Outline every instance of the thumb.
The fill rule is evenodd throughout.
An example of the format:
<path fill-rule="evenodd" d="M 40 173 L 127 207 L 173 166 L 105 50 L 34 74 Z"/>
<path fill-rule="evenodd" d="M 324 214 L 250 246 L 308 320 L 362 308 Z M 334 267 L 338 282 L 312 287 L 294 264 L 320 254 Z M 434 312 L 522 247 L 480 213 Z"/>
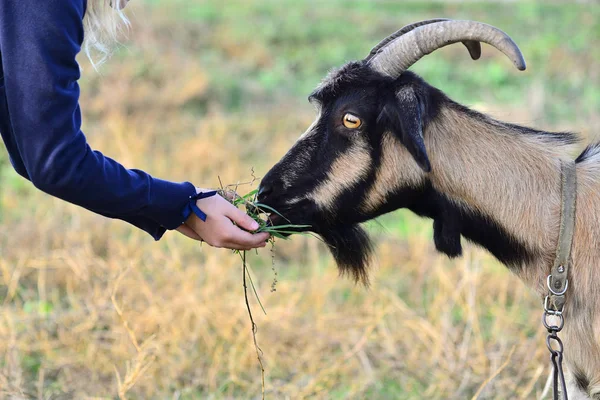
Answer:
<path fill-rule="evenodd" d="M 259 228 L 259 224 L 244 212 L 233 206 L 231 206 L 226 214 L 226 216 L 230 219 L 240 227 L 246 230 L 250 231 L 254 231 Z"/>

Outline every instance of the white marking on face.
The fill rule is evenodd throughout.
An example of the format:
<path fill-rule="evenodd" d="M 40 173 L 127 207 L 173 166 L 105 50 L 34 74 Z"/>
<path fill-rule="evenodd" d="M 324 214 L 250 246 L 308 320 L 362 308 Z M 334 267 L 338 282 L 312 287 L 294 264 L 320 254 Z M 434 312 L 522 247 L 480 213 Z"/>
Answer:
<path fill-rule="evenodd" d="M 315 128 L 317 124 L 321 117 L 320 111 L 316 118 L 306 131 L 300 136 L 296 142 L 297 143 L 305 139 L 309 136 L 315 133 Z"/>
<path fill-rule="evenodd" d="M 292 205 L 300 202 L 305 198 L 303 197 L 295 197 L 287 201 L 286 205 Z"/>
<path fill-rule="evenodd" d="M 367 176 L 371 165 L 371 158 L 368 143 L 363 137 L 356 137 L 351 147 L 334 161 L 324 181 L 316 187 L 315 191 L 308 196 L 313 199 L 318 206 L 323 209 L 331 209 L 335 203 L 336 198 L 346 190 L 354 186 Z"/>
<path fill-rule="evenodd" d="M 417 186 L 424 178 L 422 171 L 412 157 L 408 151 L 391 132 L 384 132 L 382 139 L 381 163 L 376 173 L 375 181 L 366 196 L 362 205 L 362 209 L 367 212 L 371 212 L 375 211 L 385 203 L 388 195 L 401 187 L 410 186 Z"/>

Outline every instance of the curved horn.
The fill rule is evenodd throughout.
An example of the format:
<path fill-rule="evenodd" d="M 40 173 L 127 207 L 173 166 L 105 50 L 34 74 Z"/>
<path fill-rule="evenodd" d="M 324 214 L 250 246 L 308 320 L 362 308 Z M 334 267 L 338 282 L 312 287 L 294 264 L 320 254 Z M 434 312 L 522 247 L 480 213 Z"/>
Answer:
<path fill-rule="evenodd" d="M 423 20 L 403 27 L 387 37 L 380 42 L 373 48 L 365 59 L 368 62 L 385 46 L 395 39 L 421 26 L 444 21 L 450 21 L 449 19 L 443 18 L 437 18 L 435 19 Z M 470 55 L 473 60 L 479 59 L 481 55 L 481 47 L 479 41 L 464 41 L 463 43 L 468 50 Z"/>
<path fill-rule="evenodd" d="M 378 51 L 368 62 L 375 70 L 389 76 L 397 77 L 424 56 L 440 48 L 456 42 L 474 41 L 486 43 L 495 47 L 506 55 L 519 70 L 525 70 L 526 66 L 522 53 L 513 40 L 505 33 L 499 29 L 490 25 L 473 21 L 466 21 L 452 20 L 428 24 L 420 26 L 396 38 Z"/>

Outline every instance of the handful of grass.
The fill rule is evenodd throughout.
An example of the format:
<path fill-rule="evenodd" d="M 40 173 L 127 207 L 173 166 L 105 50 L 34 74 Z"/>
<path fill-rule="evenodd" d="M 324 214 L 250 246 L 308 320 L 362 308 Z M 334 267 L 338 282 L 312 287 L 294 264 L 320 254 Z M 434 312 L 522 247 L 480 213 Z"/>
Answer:
<path fill-rule="evenodd" d="M 257 201 L 258 189 L 253 190 L 244 195 L 240 195 L 236 192 L 240 184 L 221 186 L 217 193 L 238 208 L 243 208 L 248 215 L 259 224 L 259 229 L 255 232 L 266 232 L 270 234 L 268 241 L 271 245 L 271 250 L 272 268 L 274 275 L 274 279 L 270 290 L 274 293 L 277 280 L 277 274 L 274 263 L 274 246 L 276 238 L 287 240 L 290 235 L 302 233 L 293 229 L 309 228 L 309 225 L 298 225 L 289 223 L 277 225 L 272 225 L 270 220 L 269 215 L 276 214 L 283 220 L 289 222 L 283 215 L 273 208 L 261 203 Z M 265 396 L 265 372 L 262 360 L 262 351 L 258 345 L 256 336 L 257 330 L 257 326 L 254 320 L 248 298 L 248 291 L 247 280 L 249 281 L 258 302 L 262 310 L 266 316 L 266 312 L 261 302 L 249 272 L 246 260 L 246 251 L 235 250 L 234 252 L 240 255 L 242 261 L 243 283 L 245 301 L 250 321 L 254 344 L 261 373 L 261 379 L 262 399 L 264 400 Z M 252 170 L 252 182 L 241 183 L 251 185 L 257 180 Z"/>
<path fill-rule="evenodd" d="M 292 229 L 308 228 L 310 225 L 287 224 L 271 225 L 268 216 L 271 213 L 276 214 L 284 220 L 290 221 L 276 210 L 271 207 L 257 201 L 258 189 L 255 189 L 244 195 L 239 195 L 236 191 L 223 188 L 217 191 L 223 197 L 229 200 L 232 204 L 238 208 L 243 207 L 248 215 L 259 224 L 259 229 L 255 232 L 268 232 L 271 236 L 269 240 L 275 240 L 273 238 L 288 239 L 290 234 L 298 234 L 302 232 L 299 232 Z"/>

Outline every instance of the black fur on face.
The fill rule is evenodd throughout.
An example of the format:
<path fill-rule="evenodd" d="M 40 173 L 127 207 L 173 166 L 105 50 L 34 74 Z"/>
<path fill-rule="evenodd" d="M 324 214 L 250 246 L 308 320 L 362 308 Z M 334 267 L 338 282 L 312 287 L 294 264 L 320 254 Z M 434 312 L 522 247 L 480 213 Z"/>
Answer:
<path fill-rule="evenodd" d="M 369 264 L 373 249 L 371 241 L 365 230 L 357 224 L 349 224 L 347 225 L 331 226 L 321 232 L 320 235 L 329 248 L 335 260 L 341 275 L 349 275 L 357 282 L 361 282 L 366 285 L 368 284 L 368 277 L 367 268 Z"/>

